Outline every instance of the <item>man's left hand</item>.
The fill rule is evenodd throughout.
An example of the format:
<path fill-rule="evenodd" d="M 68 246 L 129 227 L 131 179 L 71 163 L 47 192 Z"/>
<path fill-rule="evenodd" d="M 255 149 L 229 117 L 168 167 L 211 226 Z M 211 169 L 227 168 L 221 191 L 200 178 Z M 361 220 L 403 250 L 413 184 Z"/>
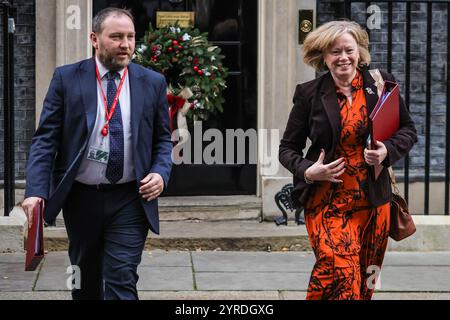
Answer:
<path fill-rule="evenodd" d="M 383 143 L 379 141 L 375 141 L 376 145 L 376 149 L 373 150 L 369 149 L 364 149 L 364 157 L 367 164 L 372 165 L 380 165 L 384 160 L 387 156 L 388 153 L 386 147 Z"/>
<path fill-rule="evenodd" d="M 144 200 L 149 201 L 156 199 L 162 192 L 164 188 L 164 182 L 162 176 L 157 173 L 149 173 L 144 179 L 140 181 L 141 187 L 140 185 L 139 192 L 141 196 L 142 196 Z"/>

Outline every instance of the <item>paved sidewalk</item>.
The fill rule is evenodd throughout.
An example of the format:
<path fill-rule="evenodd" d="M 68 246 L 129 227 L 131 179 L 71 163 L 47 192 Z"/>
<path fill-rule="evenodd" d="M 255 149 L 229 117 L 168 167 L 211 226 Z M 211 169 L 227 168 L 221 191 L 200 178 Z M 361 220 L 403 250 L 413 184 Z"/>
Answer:
<path fill-rule="evenodd" d="M 304 299 L 309 277 L 315 260 L 312 252 L 240 252 L 218 251 L 158 251 L 144 252 L 138 272 L 140 276 L 138 287 L 141 299 L 232 299 L 248 300 Z M 387 252 L 381 275 L 381 286 L 375 295 L 374 299 L 441 299 L 450 300 L 450 252 Z M 23 272 L 24 254 L 0 254 L 0 299 L 43 299 L 47 300 L 70 299 L 70 293 L 65 285 L 69 276 L 66 272 L 69 262 L 66 252 L 50 252 L 36 272 Z"/>

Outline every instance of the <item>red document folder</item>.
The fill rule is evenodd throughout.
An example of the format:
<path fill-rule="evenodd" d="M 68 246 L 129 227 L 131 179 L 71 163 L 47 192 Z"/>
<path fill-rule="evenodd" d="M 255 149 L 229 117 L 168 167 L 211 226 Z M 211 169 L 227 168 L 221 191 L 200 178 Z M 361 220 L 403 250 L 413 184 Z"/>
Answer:
<path fill-rule="evenodd" d="M 382 142 L 383 141 L 388 139 L 398 130 L 400 122 L 399 107 L 399 88 L 397 83 L 386 81 L 380 98 L 369 117 L 370 119 L 370 129 L 372 148 L 374 148 L 375 140 Z"/>
<path fill-rule="evenodd" d="M 386 81 L 385 82 L 382 93 L 375 107 L 369 117 L 369 123 L 371 139 L 371 148 L 375 150 L 375 140 L 382 142 L 390 138 L 399 128 L 400 123 L 399 102 L 399 87 L 397 83 Z M 374 167 L 375 179 L 377 179 L 382 170 L 382 165 Z"/>
<path fill-rule="evenodd" d="M 37 267 L 44 256 L 43 226 L 43 201 L 40 201 L 38 206 L 33 210 L 33 222 L 30 229 L 28 227 L 28 235 L 27 242 L 26 251 L 25 271 L 34 271 Z"/>

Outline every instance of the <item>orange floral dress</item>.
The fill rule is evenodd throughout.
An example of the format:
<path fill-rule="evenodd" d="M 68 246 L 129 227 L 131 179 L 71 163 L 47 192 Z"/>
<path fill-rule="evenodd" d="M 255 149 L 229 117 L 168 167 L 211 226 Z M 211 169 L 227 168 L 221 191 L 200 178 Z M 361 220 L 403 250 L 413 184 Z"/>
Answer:
<path fill-rule="evenodd" d="M 345 157 L 346 170 L 339 178 L 344 183 L 316 182 L 311 189 L 310 197 L 305 205 L 305 221 L 312 247 L 316 257 L 316 262 L 312 272 L 308 288 L 307 299 L 371 299 L 375 286 L 376 278 L 379 274 L 387 245 L 388 240 L 390 203 L 375 208 L 369 203 L 367 188 L 367 169 L 364 158 L 363 152 L 368 134 L 368 117 L 361 73 L 358 71 L 352 83 L 352 104 L 343 93 L 336 89 L 341 118 L 341 134 L 339 144 L 336 150 L 335 159 Z"/>

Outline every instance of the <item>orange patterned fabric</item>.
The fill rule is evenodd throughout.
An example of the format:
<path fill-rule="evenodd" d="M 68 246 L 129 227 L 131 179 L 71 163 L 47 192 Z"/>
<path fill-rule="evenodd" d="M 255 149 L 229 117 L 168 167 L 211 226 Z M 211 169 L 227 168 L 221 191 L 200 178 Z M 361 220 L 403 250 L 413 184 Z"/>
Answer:
<path fill-rule="evenodd" d="M 311 190 L 310 196 L 305 206 L 305 219 L 310 241 L 316 257 L 316 262 L 311 275 L 306 299 L 371 299 L 374 287 L 374 276 L 379 274 L 388 240 L 390 203 L 375 208 L 369 203 L 367 195 L 367 170 L 363 154 L 368 133 L 368 121 L 362 74 L 358 71 L 352 83 L 352 104 L 337 88 L 337 93 L 340 110 L 342 129 L 339 144 L 336 150 L 335 159 L 345 157 L 346 171 L 339 178 L 344 183 L 316 182 Z"/>

